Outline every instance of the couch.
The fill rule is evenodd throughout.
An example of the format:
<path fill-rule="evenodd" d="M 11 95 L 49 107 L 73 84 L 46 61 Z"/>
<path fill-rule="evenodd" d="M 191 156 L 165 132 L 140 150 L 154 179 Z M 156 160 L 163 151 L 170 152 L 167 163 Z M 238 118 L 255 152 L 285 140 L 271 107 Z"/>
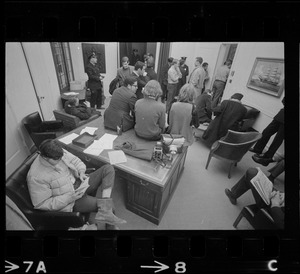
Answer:
<path fill-rule="evenodd" d="M 79 227 L 84 225 L 88 220 L 90 214 L 84 214 L 77 212 L 42 211 L 34 209 L 30 196 L 29 191 L 27 186 L 27 182 L 26 177 L 32 163 L 38 155 L 38 153 L 34 153 L 26 159 L 22 165 L 7 179 L 6 184 L 6 195 L 12 200 L 25 216 L 35 230 L 65 230 L 71 227 Z"/>
<path fill-rule="evenodd" d="M 53 112 L 56 120 L 59 120 L 63 121 L 64 127 L 70 129 L 70 130 L 74 129 L 91 121 L 99 117 L 99 114 L 93 114 L 89 119 L 85 120 L 81 120 L 77 117 L 73 115 L 66 113 L 65 110 L 54 110 Z"/>

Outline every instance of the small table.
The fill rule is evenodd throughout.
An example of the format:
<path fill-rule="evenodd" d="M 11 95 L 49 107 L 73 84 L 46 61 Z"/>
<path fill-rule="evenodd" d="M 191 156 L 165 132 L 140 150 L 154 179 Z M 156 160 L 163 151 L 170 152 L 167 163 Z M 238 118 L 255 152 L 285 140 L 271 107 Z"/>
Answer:
<path fill-rule="evenodd" d="M 159 165 L 154 161 L 147 161 L 126 154 L 127 162 L 114 165 L 117 176 L 123 180 L 127 185 L 127 191 L 126 208 L 144 218 L 158 225 L 171 199 L 175 189 L 178 183 L 183 170 L 188 148 L 184 147 L 183 152 L 174 156 L 170 169 Z M 66 144 L 59 142 L 63 147 L 90 165 L 97 167 L 110 163 L 108 153 L 109 150 L 105 150 L 98 156 L 90 155 L 83 152 L 84 149 L 73 144 Z M 85 126 L 98 128 L 95 133 L 99 138 L 107 133 L 116 135 L 116 132 L 104 128 L 102 116 L 59 137 L 58 140 L 72 133 L 79 133 Z M 151 142 L 137 137 L 132 129 L 117 137 L 114 142 L 114 146 L 121 144 L 126 141 L 130 141 L 139 144 Z M 153 142 L 153 147 L 156 142 Z"/>
<path fill-rule="evenodd" d="M 86 89 L 81 89 L 83 90 L 78 90 L 68 91 L 64 93 L 61 93 L 61 99 L 63 107 L 64 107 L 65 103 L 69 98 L 75 96 L 73 95 L 67 95 L 66 93 L 72 92 L 77 93 L 78 93 L 77 97 L 79 98 L 79 102 L 82 103 L 86 100 Z"/>

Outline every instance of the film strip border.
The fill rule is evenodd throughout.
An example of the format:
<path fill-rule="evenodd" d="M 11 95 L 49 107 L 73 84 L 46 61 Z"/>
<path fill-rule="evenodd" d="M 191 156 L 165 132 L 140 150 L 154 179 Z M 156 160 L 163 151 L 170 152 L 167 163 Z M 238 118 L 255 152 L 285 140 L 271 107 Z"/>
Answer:
<path fill-rule="evenodd" d="M 12 41 L 23 40 L 51 41 L 55 40 L 72 41 L 76 40 L 119 41 L 131 40 L 164 41 L 193 41 L 197 40 L 208 41 L 223 41 L 227 40 L 242 41 L 299 41 L 300 20 L 298 15 L 299 7 L 299 1 L 238 1 L 234 3 L 218 2 L 217 1 L 200 3 L 196 1 L 165 1 L 153 3 L 149 1 L 144 2 L 126 1 L 97 1 L 93 2 L 69 1 L 64 1 L 60 3 L 42 2 L 34 1 L 29 3 L 25 1 L 16 2 L 12 1 L 5 4 L 5 39 Z"/>
<path fill-rule="evenodd" d="M 139 235 L 132 236 L 132 231 L 126 235 L 117 235 L 99 234 L 90 235 L 86 233 L 81 234 L 71 233 L 64 237 L 50 234 L 40 238 L 11 236 L 7 237 L 5 243 L 6 249 L 5 253 L 6 265 L 12 264 L 18 266 L 15 273 L 20 272 L 37 272 L 44 270 L 48 273 L 60 272 L 87 273 L 152 273 L 160 271 L 164 273 L 197 273 L 201 270 L 206 272 L 240 272 L 257 273 L 275 271 L 279 273 L 299 273 L 300 269 L 299 257 L 300 251 L 299 238 L 286 237 L 281 238 L 275 233 L 268 233 L 258 236 L 254 234 L 237 235 L 233 233 L 222 237 L 222 232 L 208 236 L 194 232 L 189 236 L 184 236 L 185 232 L 174 237 L 161 233 L 156 236 L 146 237 L 147 233 L 135 233 Z"/>

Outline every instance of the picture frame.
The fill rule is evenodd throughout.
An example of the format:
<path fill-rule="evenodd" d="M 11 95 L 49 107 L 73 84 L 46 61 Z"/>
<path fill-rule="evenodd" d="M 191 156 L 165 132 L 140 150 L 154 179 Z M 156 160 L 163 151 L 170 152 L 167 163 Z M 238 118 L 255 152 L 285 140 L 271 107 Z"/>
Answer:
<path fill-rule="evenodd" d="M 247 83 L 247 87 L 254 90 L 268 94 L 273 96 L 280 97 L 283 91 L 284 87 L 284 59 L 269 58 L 265 58 L 257 57 L 255 61 L 250 75 Z"/>
<path fill-rule="evenodd" d="M 100 70 L 100 73 L 106 73 L 105 53 L 105 45 L 103 44 L 84 43 L 82 43 L 82 44 L 82 49 L 84 64 L 84 70 L 86 73 L 86 65 L 87 65 L 89 61 L 88 58 L 90 54 L 95 53 L 97 57 L 97 61 L 96 66 L 98 66 Z"/>

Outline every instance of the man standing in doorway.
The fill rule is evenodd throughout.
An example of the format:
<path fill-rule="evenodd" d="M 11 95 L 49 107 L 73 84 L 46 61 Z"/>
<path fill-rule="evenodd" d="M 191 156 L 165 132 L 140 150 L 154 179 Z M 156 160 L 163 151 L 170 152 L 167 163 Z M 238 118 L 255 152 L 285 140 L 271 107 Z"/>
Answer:
<path fill-rule="evenodd" d="M 215 80 L 213 84 L 212 90 L 213 94 L 212 101 L 212 108 L 216 107 L 219 103 L 221 101 L 226 84 L 228 78 L 232 63 L 232 60 L 227 60 L 224 64 L 223 66 L 219 67 L 218 71 L 217 69 Z"/>
<path fill-rule="evenodd" d="M 201 57 L 196 57 L 195 63 L 195 67 L 190 76 L 189 79 L 188 83 L 189 83 L 193 84 L 195 88 L 197 93 L 196 96 L 197 97 L 201 94 L 203 86 L 204 78 L 205 80 L 206 73 L 202 66 L 203 58 Z"/>
<path fill-rule="evenodd" d="M 104 105 L 104 100 L 105 98 L 103 92 L 103 88 L 102 81 L 105 77 L 100 74 L 100 70 L 98 66 L 96 66 L 97 61 L 97 57 L 95 53 L 93 52 L 92 54 L 88 56 L 88 61 L 89 61 L 86 67 L 86 72 L 88 76 L 88 87 L 91 91 L 91 99 L 90 104 L 91 108 L 99 109 L 103 109 L 105 108 L 101 106 Z"/>

